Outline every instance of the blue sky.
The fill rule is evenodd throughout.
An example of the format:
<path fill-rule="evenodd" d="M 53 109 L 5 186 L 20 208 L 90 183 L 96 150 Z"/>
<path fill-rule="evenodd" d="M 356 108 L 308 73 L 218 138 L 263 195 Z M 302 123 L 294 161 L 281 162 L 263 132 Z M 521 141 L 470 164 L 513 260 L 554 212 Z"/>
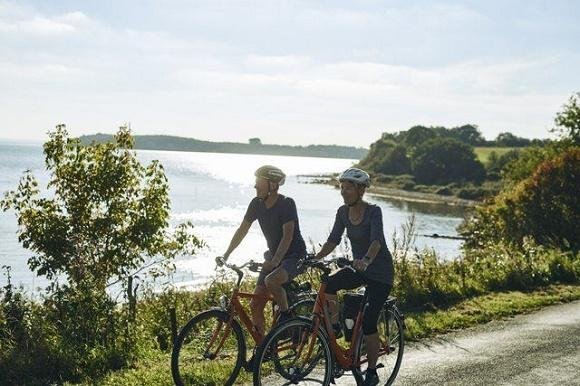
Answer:
<path fill-rule="evenodd" d="M 41 140 L 56 123 L 66 123 L 73 135 L 111 131 L 128 121 L 136 134 L 169 134 L 212 140 L 245 141 L 250 137 L 260 137 L 263 142 L 296 144 L 331 143 L 367 146 L 384 132 L 404 130 L 415 124 L 452 126 L 475 123 L 489 140 L 504 130 L 526 137 L 547 137 L 555 114 L 573 92 L 580 91 L 580 1 L 483 1 L 479 2 L 389 1 L 249 1 L 134 1 L 0 1 L 0 138 Z"/>

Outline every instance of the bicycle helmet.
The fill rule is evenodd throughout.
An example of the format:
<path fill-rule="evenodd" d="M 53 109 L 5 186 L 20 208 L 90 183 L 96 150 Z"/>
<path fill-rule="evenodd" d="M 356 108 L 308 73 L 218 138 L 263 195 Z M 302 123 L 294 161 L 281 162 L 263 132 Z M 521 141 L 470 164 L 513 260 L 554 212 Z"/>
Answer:
<path fill-rule="evenodd" d="M 356 168 L 349 168 L 340 175 L 338 179 L 339 182 L 348 181 L 361 185 L 368 187 L 370 186 L 370 177 L 368 173 L 363 170 Z"/>
<path fill-rule="evenodd" d="M 284 174 L 282 170 L 275 166 L 269 165 L 264 165 L 257 169 L 254 174 L 257 177 L 263 178 L 278 184 L 280 186 L 284 184 L 286 175 Z"/>

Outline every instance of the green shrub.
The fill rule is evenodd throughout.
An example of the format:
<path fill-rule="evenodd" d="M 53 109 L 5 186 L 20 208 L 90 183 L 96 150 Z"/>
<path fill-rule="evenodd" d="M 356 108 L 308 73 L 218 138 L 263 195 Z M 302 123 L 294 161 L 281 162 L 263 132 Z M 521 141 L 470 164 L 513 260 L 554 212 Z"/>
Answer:
<path fill-rule="evenodd" d="M 560 249 L 576 251 L 580 248 L 580 234 L 577 229 L 580 222 L 580 195 L 580 181 L 577 177 L 577 172 L 580 168 L 580 147 L 571 147 L 562 154 L 539 165 L 533 174 L 510 189 L 503 192 L 495 198 L 476 208 L 471 219 L 462 225 L 461 232 L 467 237 L 466 245 L 475 249 L 488 242 L 506 241 L 516 246 L 521 246 L 525 237 L 531 237 L 538 243 L 544 245 L 552 245 Z"/>
<path fill-rule="evenodd" d="M 446 187 L 441 187 L 436 190 L 436 194 L 447 196 L 449 196 L 453 195 L 453 192 L 449 187 L 445 186 Z"/>

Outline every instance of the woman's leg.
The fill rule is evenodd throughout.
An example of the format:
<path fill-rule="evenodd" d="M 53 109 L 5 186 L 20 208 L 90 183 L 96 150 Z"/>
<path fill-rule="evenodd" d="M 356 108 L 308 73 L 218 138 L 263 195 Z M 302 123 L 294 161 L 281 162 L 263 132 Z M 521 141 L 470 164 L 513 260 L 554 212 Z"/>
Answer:
<path fill-rule="evenodd" d="M 368 361 L 368 369 L 375 369 L 378 358 L 378 352 L 380 347 L 379 338 L 377 331 L 377 324 L 380 313 L 383 308 L 384 304 L 387 299 L 391 289 L 391 285 L 373 281 L 369 281 L 367 287 L 369 304 L 365 312 L 363 319 L 363 330 Z"/>
<path fill-rule="evenodd" d="M 337 291 L 345 289 L 352 289 L 357 288 L 364 284 L 364 280 L 360 274 L 349 268 L 343 268 L 331 274 L 328 278 L 325 294 L 328 303 L 331 316 L 331 321 L 334 325 L 338 323 L 339 310 L 338 306 Z"/>

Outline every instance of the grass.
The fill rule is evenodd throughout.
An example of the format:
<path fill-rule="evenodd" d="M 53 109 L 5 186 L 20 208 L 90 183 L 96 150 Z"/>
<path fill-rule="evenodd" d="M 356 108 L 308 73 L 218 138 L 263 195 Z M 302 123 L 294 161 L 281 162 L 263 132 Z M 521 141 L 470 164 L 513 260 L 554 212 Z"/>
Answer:
<path fill-rule="evenodd" d="M 580 299 L 580 285 L 551 285 L 544 288 L 529 292 L 516 291 L 492 293 L 460 302 L 452 307 L 431 312 L 412 313 L 406 314 L 406 323 L 407 327 L 406 338 L 410 340 L 418 340 L 436 335 L 485 323 L 489 321 L 506 318 L 519 314 L 532 312 L 546 306 L 563 302 L 568 302 Z M 82 385 L 122 386 L 139 384 L 144 386 L 163 385 L 173 385 L 170 370 L 170 354 L 155 350 L 150 353 L 133 368 L 112 372 L 100 380 L 93 380 Z M 212 385 L 212 380 L 220 370 L 220 366 L 214 366 L 211 371 L 206 371 L 200 374 L 199 385 Z M 250 382 L 250 374 L 242 370 L 238 379 L 239 384 Z"/>
<path fill-rule="evenodd" d="M 558 303 L 569 302 L 580 299 L 580 285 L 551 285 L 544 288 L 529 292 L 512 291 L 488 294 L 463 301 L 448 309 L 431 312 L 413 313 L 405 315 L 407 329 L 406 338 L 413 341 L 439 334 L 470 327 L 491 321 L 510 317 L 519 314 L 532 312 L 546 306 Z"/>
<path fill-rule="evenodd" d="M 489 156 L 492 151 L 495 151 L 498 156 L 500 156 L 514 149 L 513 147 L 475 147 L 474 150 L 476 155 L 478 159 L 481 163 L 486 164 L 488 161 Z"/>

